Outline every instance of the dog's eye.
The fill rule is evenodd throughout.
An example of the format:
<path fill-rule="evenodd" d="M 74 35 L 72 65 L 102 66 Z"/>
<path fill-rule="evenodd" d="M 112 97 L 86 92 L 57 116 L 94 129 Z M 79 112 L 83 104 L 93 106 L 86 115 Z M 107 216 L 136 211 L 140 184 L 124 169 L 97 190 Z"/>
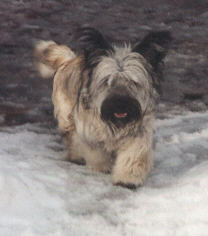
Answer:
<path fill-rule="evenodd" d="M 107 77 L 103 78 L 99 83 L 99 86 L 106 86 L 108 81 L 108 78 Z"/>
<path fill-rule="evenodd" d="M 133 81 L 132 81 L 134 85 L 135 86 L 139 88 L 140 86 L 137 82 Z"/>

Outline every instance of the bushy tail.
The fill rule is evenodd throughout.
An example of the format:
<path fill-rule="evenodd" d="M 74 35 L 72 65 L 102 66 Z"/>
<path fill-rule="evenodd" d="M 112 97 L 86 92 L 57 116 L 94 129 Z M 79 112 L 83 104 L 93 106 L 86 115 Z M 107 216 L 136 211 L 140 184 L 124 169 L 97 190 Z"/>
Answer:
<path fill-rule="evenodd" d="M 61 65 L 62 65 L 66 62 L 71 60 L 76 56 L 74 52 L 71 49 L 64 45 L 59 45 L 57 44 L 53 41 L 42 41 L 42 40 L 37 42 L 35 47 L 34 54 L 35 64 L 40 74 L 43 78 L 51 78 Z"/>

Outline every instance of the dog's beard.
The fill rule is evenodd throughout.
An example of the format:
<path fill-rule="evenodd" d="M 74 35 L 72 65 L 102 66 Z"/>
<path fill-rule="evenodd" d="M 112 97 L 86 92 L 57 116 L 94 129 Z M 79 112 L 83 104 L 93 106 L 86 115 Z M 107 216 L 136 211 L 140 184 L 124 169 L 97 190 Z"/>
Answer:
<path fill-rule="evenodd" d="M 137 100 L 129 96 L 115 95 L 114 95 L 107 97 L 103 102 L 101 108 L 101 113 L 102 119 L 108 123 L 115 125 L 118 128 L 122 128 L 126 126 L 127 124 L 132 122 L 137 121 L 141 118 L 141 109 L 140 105 Z"/>

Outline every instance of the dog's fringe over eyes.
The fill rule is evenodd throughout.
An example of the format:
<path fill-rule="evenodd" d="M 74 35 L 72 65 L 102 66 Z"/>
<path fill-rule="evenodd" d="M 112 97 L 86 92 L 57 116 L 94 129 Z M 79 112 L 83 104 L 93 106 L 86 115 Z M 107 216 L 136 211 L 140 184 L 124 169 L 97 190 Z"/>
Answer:
<path fill-rule="evenodd" d="M 152 156 L 152 141 L 154 114 L 161 76 L 161 65 L 170 45 L 171 37 L 169 31 L 150 32 L 142 41 L 137 43 L 133 46 L 124 46 L 111 44 L 98 30 L 90 27 L 84 27 L 79 30 L 78 36 L 78 40 L 81 53 L 76 53 L 66 46 L 57 44 L 52 41 L 40 41 L 36 46 L 34 54 L 36 66 L 42 77 L 50 77 L 54 76 L 53 89 L 53 94 L 54 114 L 57 120 L 61 132 L 65 133 L 65 140 L 68 150 L 68 160 L 78 163 L 86 163 L 87 167 L 95 171 L 101 171 L 107 173 L 112 172 L 112 184 L 129 187 L 137 187 L 143 184 L 152 166 L 153 161 Z"/>

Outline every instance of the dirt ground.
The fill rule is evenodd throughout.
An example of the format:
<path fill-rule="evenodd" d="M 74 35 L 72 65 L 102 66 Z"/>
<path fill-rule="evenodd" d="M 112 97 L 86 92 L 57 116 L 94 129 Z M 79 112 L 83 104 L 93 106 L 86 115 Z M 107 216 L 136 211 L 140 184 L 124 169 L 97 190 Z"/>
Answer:
<path fill-rule="evenodd" d="M 66 44 L 75 49 L 77 48 L 76 42 L 73 38 L 73 33 L 80 27 L 86 25 L 95 27 L 100 30 L 112 40 L 117 41 L 124 40 L 134 42 L 141 39 L 148 32 L 152 30 L 170 30 L 174 39 L 171 48 L 165 62 L 164 81 L 162 85 L 163 91 L 161 98 L 162 105 L 159 106 L 158 113 L 159 118 L 165 115 L 160 115 L 172 109 L 199 111 L 207 110 L 208 104 L 208 0 L 123 0 L 103 0 L 97 1 L 93 0 L 89 1 L 79 0 L 0 0 L 0 30 L 1 34 L 0 41 L 0 126 L 22 124 L 26 122 L 33 122 L 52 121 L 52 113 L 51 94 L 52 80 L 42 80 L 35 71 L 33 64 L 32 56 L 33 42 L 38 39 L 54 40 L 55 42 Z"/>

